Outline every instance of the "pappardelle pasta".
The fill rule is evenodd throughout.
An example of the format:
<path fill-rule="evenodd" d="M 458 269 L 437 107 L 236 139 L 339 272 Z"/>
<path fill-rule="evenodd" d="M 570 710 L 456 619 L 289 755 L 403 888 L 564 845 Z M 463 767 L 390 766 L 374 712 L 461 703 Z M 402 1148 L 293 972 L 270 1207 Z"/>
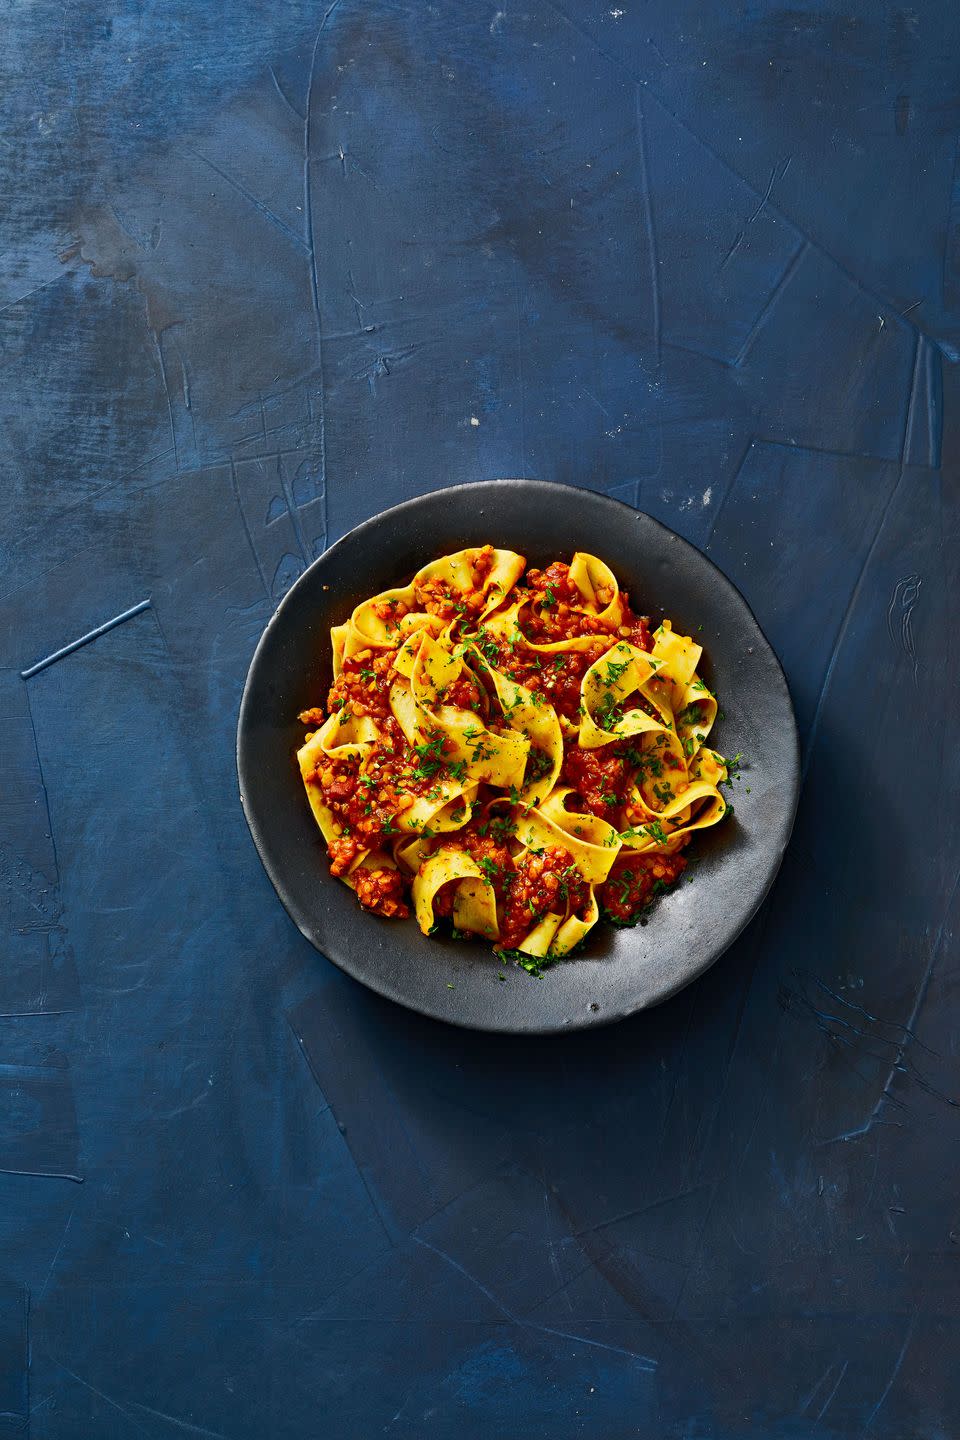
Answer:
<path fill-rule="evenodd" d="M 707 745 L 718 703 L 697 673 L 702 647 L 664 621 L 651 633 L 648 618 L 635 615 L 607 564 L 589 553 L 527 571 L 524 556 L 488 545 L 443 556 L 420 569 L 409 584 L 374 595 L 331 631 L 334 679 L 325 708 L 306 710 L 299 719 L 310 728 L 297 757 L 310 805 L 328 848 L 331 872 L 352 888 L 363 908 L 391 919 L 414 915 L 426 935 L 448 926 L 456 937 L 483 936 L 500 952 L 512 952 L 529 969 L 572 952 L 601 917 L 621 926 L 637 922 L 654 897 L 677 881 L 687 862 L 683 852 L 695 831 L 717 824 L 728 809 L 719 787 L 727 778 L 726 761 Z"/>

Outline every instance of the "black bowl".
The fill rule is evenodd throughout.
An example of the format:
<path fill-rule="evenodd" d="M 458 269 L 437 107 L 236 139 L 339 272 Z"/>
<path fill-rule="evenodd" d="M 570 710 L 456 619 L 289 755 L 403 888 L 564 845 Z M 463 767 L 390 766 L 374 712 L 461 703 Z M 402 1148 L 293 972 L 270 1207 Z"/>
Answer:
<path fill-rule="evenodd" d="M 284 906 L 305 937 L 344 971 L 382 995 L 427 1015 L 466 1027 L 495 1031 L 546 1032 L 606 1023 L 666 999 L 707 969 L 732 942 L 758 909 L 778 870 L 793 824 L 799 789 L 798 740 L 791 701 L 781 666 L 741 594 L 703 554 L 652 518 L 600 494 L 544 482 L 510 479 L 458 486 L 410 500 L 360 525 L 323 554 L 294 585 L 269 623 L 253 657 L 241 703 L 238 731 L 240 797 L 256 846 Z M 521 552 L 535 565 L 583 549 L 608 561 L 638 612 L 671 618 L 677 630 L 695 635 L 705 648 L 704 676 L 719 696 L 723 715 L 710 741 L 725 754 L 744 754 L 744 779 L 734 787 L 735 815 L 691 842 L 690 880 L 655 904 L 645 925 L 619 931 L 601 923 L 590 933 L 585 951 L 533 978 L 515 965 L 500 966 L 487 943 L 425 938 L 413 921 L 388 921 L 361 911 L 352 892 L 328 873 L 325 846 L 308 807 L 294 754 L 304 734 L 297 712 L 323 702 L 331 679 L 329 630 L 367 596 L 407 581 L 420 566 L 440 554 L 487 543 Z"/>

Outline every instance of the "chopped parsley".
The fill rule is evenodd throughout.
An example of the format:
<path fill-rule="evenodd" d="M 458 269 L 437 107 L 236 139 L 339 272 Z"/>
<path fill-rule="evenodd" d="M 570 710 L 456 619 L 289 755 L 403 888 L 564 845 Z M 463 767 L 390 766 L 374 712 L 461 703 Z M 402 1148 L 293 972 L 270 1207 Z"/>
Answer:
<path fill-rule="evenodd" d="M 631 659 L 629 658 L 622 662 L 608 661 L 606 665 L 605 682 L 609 685 L 616 683 L 629 667 L 631 663 Z"/>
<path fill-rule="evenodd" d="M 601 729 L 612 730 L 623 718 L 623 711 L 615 696 L 607 691 L 597 707 L 597 723 Z"/>
<path fill-rule="evenodd" d="M 414 779 L 418 780 L 431 779 L 442 767 L 444 762 L 443 755 L 445 741 L 442 733 L 437 733 L 426 742 L 413 746 L 414 751 L 418 757 L 419 763 L 413 774 Z"/>
<path fill-rule="evenodd" d="M 494 861 L 488 856 L 483 856 L 477 862 L 479 867 L 483 872 L 488 885 L 503 878 L 500 869 Z"/>
<path fill-rule="evenodd" d="M 496 642 L 482 625 L 474 638 L 474 643 L 489 663 L 496 663 L 499 658 L 499 652 Z"/>
<path fill-rule="evenodd" d="M 495 948 L 495 953 L 502 964 L 512 962 L 524 970 L 530 975 L 536 978 L 540 977 L 543 969 L 548 967 L 555 962 L 556 957 L 535 957 L 516 949 L 505 949 Z"/>
<path fill-rule="evenodd" d="M 547 752 L 536 747 L 532 747 L 528 753 L 525 777 L 525 784 L 529 785 L 542 778 L 551 771 L 553 763 L 551 758 Z M 511 798 L 513 798 L 512 789 L 511 790 Z"/>

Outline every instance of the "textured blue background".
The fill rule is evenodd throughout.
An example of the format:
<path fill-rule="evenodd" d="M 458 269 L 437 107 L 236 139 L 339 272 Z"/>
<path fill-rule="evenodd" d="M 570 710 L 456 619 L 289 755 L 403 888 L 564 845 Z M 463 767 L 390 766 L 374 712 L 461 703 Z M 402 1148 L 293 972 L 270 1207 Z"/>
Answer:
<path fill-rule="evenodd" d="M 0 626 L 0 903 L 7 940 L 0 984 L 0 1437 L 66 1440 L 431 1437 L 956 1440 L 960 1427 L 956 652 L 960 313 L 960 11 L 951 3 L 592 0 L 179 4 L 170 0 L 36 0 L 4 6 L 0 226 Z M 745 592 L 787 666 L 805 742 L 805 784 L 795 838 L 770 904 L 714 971 L 662 1009 L 608 1031 L 539 1044 L 449 1032 L 372 998 L 310 951 L 283 914 L 260 868 L 237 804 L 232 742 L 240 688 L 256 638 L 281 594 L 326 543 L 383 506 L 438 486 L 508 473 L 583 483 L 640 505 L 709 551 Z M 19 672 L 144 599 L 137 615 L 25 681 Z"/>

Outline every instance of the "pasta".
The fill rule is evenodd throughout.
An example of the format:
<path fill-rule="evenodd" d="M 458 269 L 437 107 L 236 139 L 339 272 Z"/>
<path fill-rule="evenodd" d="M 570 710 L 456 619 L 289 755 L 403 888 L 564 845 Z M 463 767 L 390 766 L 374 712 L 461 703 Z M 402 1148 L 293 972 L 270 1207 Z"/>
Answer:
<path fill-rule="evenodd" d="M 361 906 L 388 919 L 414 916 L 424 934 L 449 926 L 455 936 L 481 936 L 531 969 L 573 951 L 601 917 L 619 925 L 636 923 L 656 894 L 676 882 L 686 865 L 685 848 L 695 832 L 721 821 L 727 809 L 720 787 L 727 779 L 726 761 L 707 745 L 718 703 L 697 673 L 702 647 L 664 620 L 652 633 L 647 618 L 635 615 L 607 564 L 589 553 L 529 571 L 522 555 L 487 545 L 440 557 L 421 568 L 410 583 L 363 601 L 332 633 L 334 679 L 326 707 L 304 711 L 299 718 L 309 729 L 297 758 L 311 808 L 328 848 L 331 872 L 354 890 Z"/>

